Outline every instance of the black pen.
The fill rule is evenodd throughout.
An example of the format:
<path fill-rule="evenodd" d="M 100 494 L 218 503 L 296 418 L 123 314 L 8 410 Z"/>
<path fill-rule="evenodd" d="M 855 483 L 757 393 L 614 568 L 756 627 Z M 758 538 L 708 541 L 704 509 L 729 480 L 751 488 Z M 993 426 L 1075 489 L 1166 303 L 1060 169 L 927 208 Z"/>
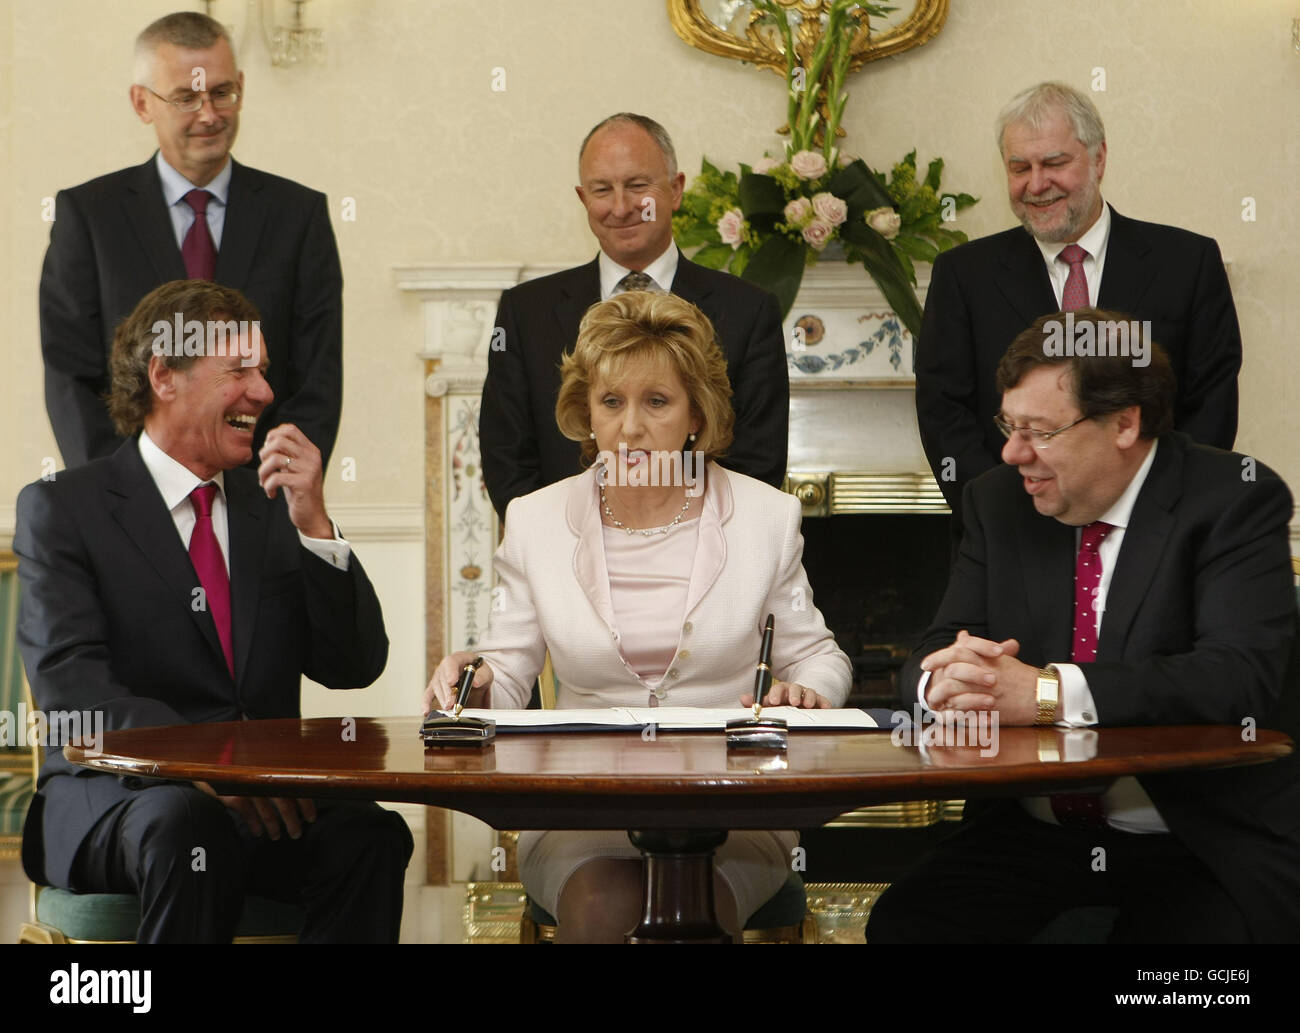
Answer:
<path fill-rule="evenodd" d="M 762 701 L 770 689 L 772 682 L 771 660 L 774 629 L 774 614 L 768 614 L 766 620 L 761 642 L 760 653 L 755 676 L 753 711 L 755 720 L 760 716 Z"/>
<path fill-rule="evenodd" d="M 453 711 L 453 718 L 459 718 L 464 705 L 467 701 L 472 688 L 476 671 L 483 663 L 485 659 L 481 656 L 477 656 L 463 667 L 460 679 L 458 683 L 456 701 Z"/>

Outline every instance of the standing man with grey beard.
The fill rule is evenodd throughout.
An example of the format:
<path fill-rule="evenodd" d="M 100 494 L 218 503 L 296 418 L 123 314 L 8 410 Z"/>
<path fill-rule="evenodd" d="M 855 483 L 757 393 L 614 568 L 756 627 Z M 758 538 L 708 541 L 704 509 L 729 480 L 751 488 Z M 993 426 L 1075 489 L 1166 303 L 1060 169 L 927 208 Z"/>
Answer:
<path fill-rule="evenodd" d="M 934 264 L 916 357 L 916 401 L 920 434 L 929 464 L 954 514 L 954 530 L 959 533 L 962 489 L 979 474 L 998 466 L 1003 440 L 994 423 L 1000 400 L 994 384 L 997 363 L 1013 339 L 1041 315 L 1092 305 L 1151 322 L 1151 336 L 1168 351 L 1177 383 L 1173 426 L 1201 443 L 1231 450 L 1237 429 L 1237 379 L 1242 353 L 1240 332 L 1224 265 L 1215 241 L 1188 231 L 1126 218 L 1103 201 L 1100 190 L 1107 157 L 1105 130 L 1098 111 L 1087 96 L 1064 84 L 1047 82 L 1021 92 L 1001 112 L 995 127 L 1013 211 L 1023 225 L 958 247 L 939 256 Z"/>
<path fill-rule="evenodd" d="M 263 333 L 277 353 L 267 381 L 276 398 L 258 429 L 253 451 L 262 446 L 265 427 L 292 422 L 318 447 L 327 466 L 337 433 L 342 399 L 342 273 L 324 194 L 238 163 L 231 157 L 246 87 L 228 34 L 220 23 L 202 14 L 181 11 L 154 21 L 137 37 L 131 103 L 138 118 L 155 129 L 159 151 L 146 162 L 59 192 L 39 290 L 40 322 L 47 412 L 66 467 L 113 453 L 121 443 L 103 401 L 110 385 L 108 362 L 114 330 L 148 292 L 163 283 L 185 278 L 210 280 L 242 291 L 260 311 Z"/>

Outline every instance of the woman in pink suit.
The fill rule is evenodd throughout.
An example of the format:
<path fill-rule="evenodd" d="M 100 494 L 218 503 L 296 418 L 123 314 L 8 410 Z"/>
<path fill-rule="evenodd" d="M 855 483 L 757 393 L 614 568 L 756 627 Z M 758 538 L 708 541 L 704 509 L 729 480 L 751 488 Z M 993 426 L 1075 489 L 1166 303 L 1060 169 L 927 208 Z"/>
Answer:
<path fill-rule="evenodd" d="M 502 587 L 483 643 L 470 706 L 522 709 L 549 650 L 558 684 L 557 707 L 657 706 L 748 707 L 764 616 L 775 613 L 774 683 L 765 705 L 842 706 L 851 685 L 851 668 L 814 605 L 801 561 L 800 506 L 795 498 L 713 462 L 730 444 L 734 419 L 726 364 L 708 320 L 695 306 L 669 293 L 626 292 L 592 307 L 583 319 L 575 349 L 564 360 L 556 413 L 561 432 L 583 443 L 587 471 L 514 500 L 507 511 L 505 536 L 493 562 Z M 521 833 L 518 866 L 530 896 L 559 919 L 558 937 L 570 941 L 618 942 L 638 920 L 641 897 L 641 856 L 624 833 L 560 831 Z M 717 909 L 720 921 L 736 939 L 746 919 L 779 889 L 789 872 L 795 833 L 732 832 L 717 853 Z M 425 693 L 425 710 L 451 707 L 460 670 L 475 654 L 456 651 L 441 661 Z"/>

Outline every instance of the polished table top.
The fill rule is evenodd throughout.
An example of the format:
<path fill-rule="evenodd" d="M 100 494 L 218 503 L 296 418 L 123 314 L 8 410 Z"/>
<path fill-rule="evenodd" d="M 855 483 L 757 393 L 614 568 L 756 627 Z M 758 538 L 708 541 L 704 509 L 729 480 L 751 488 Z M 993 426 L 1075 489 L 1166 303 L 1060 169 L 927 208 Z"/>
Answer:
<path fill-rule="evenodd" d="M 1101 786 L 1118 776 L 1265 763 L 1289 755 L 1292 741 L 1280 732 L 1259 731 L 1255 742 L 1244 742 L 1238 726 L 1143 727 L 1072 730 L 1057 728 L 1000 728 L 994 755 L 982 757 L 979 745 L 921 748 L 893 744 L 889 729 L 864 732 L 790 731 L 788 753 L 727 752 L 722 732 L 659 733 L 649 740 L 636 733 L 500 734 L 492 747 L 425 749 L 418 735 L 419 718 L 291 719 L 205 724 L 106 732 L 97 755 L 76 746 L 64 747 L 67 758 L 94 769 L 125 775 L 211 782 L 223 792 L 418 802 L 471 813 L 497 828 L 808 828 L 861 806 L 895 801 L 1017 795 Z"/>

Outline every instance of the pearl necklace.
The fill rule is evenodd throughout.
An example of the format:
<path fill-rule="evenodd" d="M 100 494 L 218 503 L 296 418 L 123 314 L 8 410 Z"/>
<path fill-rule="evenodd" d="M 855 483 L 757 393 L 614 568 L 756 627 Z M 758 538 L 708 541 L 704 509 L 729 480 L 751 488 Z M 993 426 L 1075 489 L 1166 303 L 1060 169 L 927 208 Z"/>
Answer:
<path fill-rule="evenodd" d="M 648 537 L 658 534 L 667 534 L 674 526 L 678 525 L 686 514 L 691 504 L 691 496 L 687 494 L 686 499 L 679 513 L 670 523 L 659 527 L 643 529 L 635 529 L 626 526 L 615 517 L 607 502 L 605 484 L 600 484 L 599 491 L 601 504 L 604 512 L 610 519 L 615 527 L 622 529 L 629 535 L 636 533 Z"/>

